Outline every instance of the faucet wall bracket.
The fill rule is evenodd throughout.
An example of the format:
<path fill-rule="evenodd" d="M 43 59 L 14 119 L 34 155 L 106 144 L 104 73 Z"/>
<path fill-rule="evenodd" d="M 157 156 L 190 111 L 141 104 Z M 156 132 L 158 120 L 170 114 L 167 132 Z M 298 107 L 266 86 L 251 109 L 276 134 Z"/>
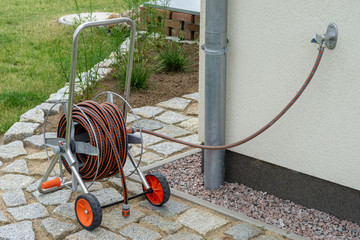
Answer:
<path fill-rule="evenodd" d="M 327 48 L 331 50 L 335 48 L 337 43 L 338 35 L 338 29 L 336 24 L 334 23 L 330 23 L 325 34 L 321 35 L 316 34 L 313 39 L 312 42 L 320 44 L 325 44 Z"/>

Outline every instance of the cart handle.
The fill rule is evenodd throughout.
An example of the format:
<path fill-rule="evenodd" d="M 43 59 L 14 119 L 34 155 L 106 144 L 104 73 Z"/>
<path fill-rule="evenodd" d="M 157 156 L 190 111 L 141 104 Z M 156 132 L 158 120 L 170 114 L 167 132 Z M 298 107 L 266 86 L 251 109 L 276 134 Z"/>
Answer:
<path fill-rule="evenodd" d="M 130 39 L 129 52 L 127 64 L 126 81 L 124 97 L 127 102 L 130 92 L 130 88 L 133 60 L 134 48 L 136 33 L 136 29 L 134 21 L 128 18 L 115 18 L 117 19 L 112 19 L 100 21 L 96 21 L 84 23 L 77 27 L 73 35 L 72 53 L 71 60 L 71 68 L 69 86 L 69 95 L 67 109 L 66 141 L 65 139 L 66 147 L 66 151 L 70 150 L 70 146 L 72 126 L 72 110 L 74 102 L 74 90 L 76 74 L 77 55 L 78 47 L 78 40 L 81 32 L 84 28 L 103 26 L 113 24 L 124 23 L 128 23 L 131 28 Z M 123 114 L 125 121 L 127 116 L 127 107 L 124 103 Z M 70 160 L 75 160 L 74 158 Z"/>

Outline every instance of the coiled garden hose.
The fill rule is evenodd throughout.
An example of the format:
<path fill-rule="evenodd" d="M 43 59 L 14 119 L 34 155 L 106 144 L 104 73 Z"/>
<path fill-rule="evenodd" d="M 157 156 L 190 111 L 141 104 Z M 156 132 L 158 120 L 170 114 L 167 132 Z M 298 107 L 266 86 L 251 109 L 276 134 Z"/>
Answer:
<path fill-rule="evenodd" d="M 320 63 L 324 50 L 324 46 L 320 44 L 318 55 L 314 65 L 309 75 L 304 83 L 300 89 L 290 102 L 286 105 L 284 109 L 269 122 L 263 127 L 254 133 L 247 137 L 239 141 L 230 144 L 219 146 L 209 146 L 196 144 L 187 142 L 173 138 L 152 131 L 141 129 L 142 132 L 171 141 L 181 144 L 196 148 L 211 150 L 222 150 L 232 148 L 238 146 L 247 142 L 253 139 L 265 131 L 269 128 L 276 122 L 289 110 L 302 94 L 312 79 Z M 136 131 L 140 131 L 140 129 L 136 129 Z"/>

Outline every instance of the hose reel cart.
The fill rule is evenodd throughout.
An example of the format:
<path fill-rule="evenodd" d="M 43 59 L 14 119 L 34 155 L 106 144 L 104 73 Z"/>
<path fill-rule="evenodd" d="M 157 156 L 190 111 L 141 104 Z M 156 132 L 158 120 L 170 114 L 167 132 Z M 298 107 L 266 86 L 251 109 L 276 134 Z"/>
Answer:
<path fill-rule="evenodd" d="M 128 102 L 132 69 L 135 38 L 136 32 L 135 24 L 130 18 L 119 18 L 102 21 L 83 23 L 76 29 L 73 36 L 72 57 L 68 100 L 57 103 L 63 105 L 65 113 L 59 121 L 56 138 L 49 138 L 46 134 L 47 117 L 44 126 L 45 149 L 47 154 L 47 147 L 51 147 L 54 155 L 47 170 L 38 187 L 39 192 L 45 194 L 67 187 L 75 191 L 79 185 L 84 194 L 78 196 L 75 202 L 75 214 L 82 227 L 88 230 L 94 229 L 100 225 L 102 220 L 102 209 L 116 204 L 123 203 L 122 212 L 123 217 L 129 216 L 130 210 L 129 200 L 145 195 L 150 203 L 157 206 L 161 206 L 169 200 L 170 194 L 170 189 L 165 177 L 158 173 L 152 173 L 145 176 L 140 169 L 140 159 L 137 164 L 130 150 L 132 144 L 142 144 L 142 135 L 140 130 L 140 136 L 134 133 L 140 129 L 127 128 L 126 121 L 128 109 L 132 110 Z M 126 83 L 124 97 L 112 92 L 101 93 L 95 99 L 101 95 L 106 95 L 107 101 L 100 104 L 94 101 L 85 101 L 76 105 L 74 103 L 74 96 L 78 40 L 81 31 L 85 28 L 103 26 L 120 23 L 128 23 L 131 29 L 127 66 Z M 89 192 L 84 182 L 91 182 L 116 175 L 120 173 L 124 199 L 107 205 L 101 206 L 97 198 Z M 126 184 L 124 166 L 127 159 L 131 161 L 143 185 L 143 193 L 128 198 Z M 51 173 L 59 162 L 60 176 L 48 181 Z M 124 103 L 122 111 L 115 105 L 113 100 L 114 96 L 121 98 Z M 63 172 L 63 166 L 71 175 L 71 181 L 66 182 Z"/>

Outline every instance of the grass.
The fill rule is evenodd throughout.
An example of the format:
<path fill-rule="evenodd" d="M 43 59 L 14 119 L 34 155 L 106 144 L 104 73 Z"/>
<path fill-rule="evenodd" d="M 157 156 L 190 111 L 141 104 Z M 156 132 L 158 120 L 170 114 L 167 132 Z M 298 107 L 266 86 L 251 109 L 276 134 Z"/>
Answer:
<path fill-rule="evenodd" d="M 0 134 L 4 133 L 14 122 L 18 121 L 21 114 L 44 101 L 53 93 L 63 86 L 68 81 L 71 53 L 71 44 L 74 27 L 61 26 L 57 23 L 57 19 L 66 14 L 94 11 L 122 12 L 121 5 L 118 0 L 104 0 L 100 1 L 82 0 L 76 0 L 77 4 L 72 0 L 14 0 L 12 1 L 4 1 L 0 10 L 0 113 Z M 95 43 L 88 49 L 88 42 L 84 39 L 79 42 L 79 71 L 93 66 L 99 59 L 108 55 L 118 43 L 112 39 L 98 47 L 96 44 L 105 42 L 99 38 L 91 37 L 98 34 L 97 30 L 88 30 L 87 36 Z M 90 52 L 97 53 L 97 57 L 89 57 Z M 109 35 L 105 32 L 99 34 L 105 37 Z M 84 51 L 89 51 L 85 55 Z"/>
<path fill-rule="evenodd" d="M 186 71 L 191 63 L 189 59 L 187 54 L 184 51 L 180 44 L 179 44 L 172 42 L 167 46 L 165 46 L 161 48 L 159 48 L 159 52 L 157 58 L 158 58 L 159 66 L 159 70 L 163 70 L 171 72 L 182 72 Z"/>

